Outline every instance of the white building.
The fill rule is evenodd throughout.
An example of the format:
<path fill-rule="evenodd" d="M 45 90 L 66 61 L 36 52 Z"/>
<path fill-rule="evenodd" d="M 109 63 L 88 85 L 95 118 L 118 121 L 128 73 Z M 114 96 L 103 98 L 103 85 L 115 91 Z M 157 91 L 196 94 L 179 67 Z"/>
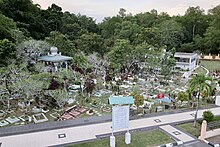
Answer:
<path fill-rule="evenodd" d="M 198 55 L 195 53 L 186 53 L 176 52 L 174 56 L 176 60 L 176 64 L 175 68 L 177 69 L 190 70 L 196 67 L 197 61 L 198 59 Z"/>

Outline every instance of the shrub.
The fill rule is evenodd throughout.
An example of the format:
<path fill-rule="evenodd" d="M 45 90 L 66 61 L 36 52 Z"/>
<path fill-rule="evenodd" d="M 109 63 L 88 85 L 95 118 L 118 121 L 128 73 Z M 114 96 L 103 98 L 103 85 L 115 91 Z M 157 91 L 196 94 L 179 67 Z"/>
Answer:
<path fill-rule="evenodd" d="M 95 100 L 93 100 L 92 104 L 95 105 L 97 104 L 97 101 Z"/>
<path fill-rule="evenodd" d="M 85 98 L 85 102 L 88 103 L 90 102 L 90 99 L 89 98 Z"/>
<path fill-rule="evenodd" d="M 208 122 L 209 122 L 213 121 L 214 117 L 213 113 L 212 112 L 208 110 L 209 111 L 204 111 L 203 114 L 203 119 L 207 121 Z"/>

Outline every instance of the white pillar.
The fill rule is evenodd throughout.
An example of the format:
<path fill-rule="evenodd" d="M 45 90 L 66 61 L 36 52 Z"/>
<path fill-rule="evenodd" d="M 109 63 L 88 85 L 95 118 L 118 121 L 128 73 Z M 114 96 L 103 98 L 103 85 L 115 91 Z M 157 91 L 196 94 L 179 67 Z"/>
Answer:
<path fill-rule="evenodd" d="M 110 136 L 110 147 L 115 147 L 115 138 L 112 134 L 112 136 Z"/>
<path fill-rule="evenodd" d="M 58 70 L 57 63 L 54 63 L 54 68 L 56 73 Z"/>
<path fill-rule="evenodd" d="M 127 133 L 125 135 L 125 142 L 126 144 L 130 144 L 131 142 L 131 135 L 128 130 Z"/>
<path fill-rule="evenodd" d="M 203 122 L 201 128 L 200 138 L 198 139 L 202 140 L 205 140 L 206 132 L 207 127 L 207 123 L 206 120 L 203 120 Z"/>
<path fill-rule="evenodd" d="M 64 63 L 65 63 L 65 68 L 67 69 L 68 68 L 68 64 L 66 60 Z"/>

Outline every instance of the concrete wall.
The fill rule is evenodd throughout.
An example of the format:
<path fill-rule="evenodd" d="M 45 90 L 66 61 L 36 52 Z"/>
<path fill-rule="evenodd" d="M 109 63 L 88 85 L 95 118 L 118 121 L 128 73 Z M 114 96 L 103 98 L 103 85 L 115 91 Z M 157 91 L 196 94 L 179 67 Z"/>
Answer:
<path fill-rule="evenodd" d="M 215 129 L 213 130 L 207 131 L 206 134 L 205 139 L 208 138 L 220 135 L 220 129 Z"/>

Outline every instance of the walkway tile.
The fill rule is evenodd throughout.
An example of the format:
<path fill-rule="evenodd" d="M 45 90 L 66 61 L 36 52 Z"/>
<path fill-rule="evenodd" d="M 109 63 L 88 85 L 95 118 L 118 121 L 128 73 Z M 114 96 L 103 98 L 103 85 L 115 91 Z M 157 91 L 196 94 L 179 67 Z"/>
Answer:
<path fill-rule="evenodd" d="M 195 139 L 181 131 L 177 129 L 170 125 L 163 125 L 165 126 L 160 126 L 161 129 L 168 133 L 172 136 L 173 136 L 181 141 L 185 142 L 183 143 L 187 142 L 195 140 Z"/>

